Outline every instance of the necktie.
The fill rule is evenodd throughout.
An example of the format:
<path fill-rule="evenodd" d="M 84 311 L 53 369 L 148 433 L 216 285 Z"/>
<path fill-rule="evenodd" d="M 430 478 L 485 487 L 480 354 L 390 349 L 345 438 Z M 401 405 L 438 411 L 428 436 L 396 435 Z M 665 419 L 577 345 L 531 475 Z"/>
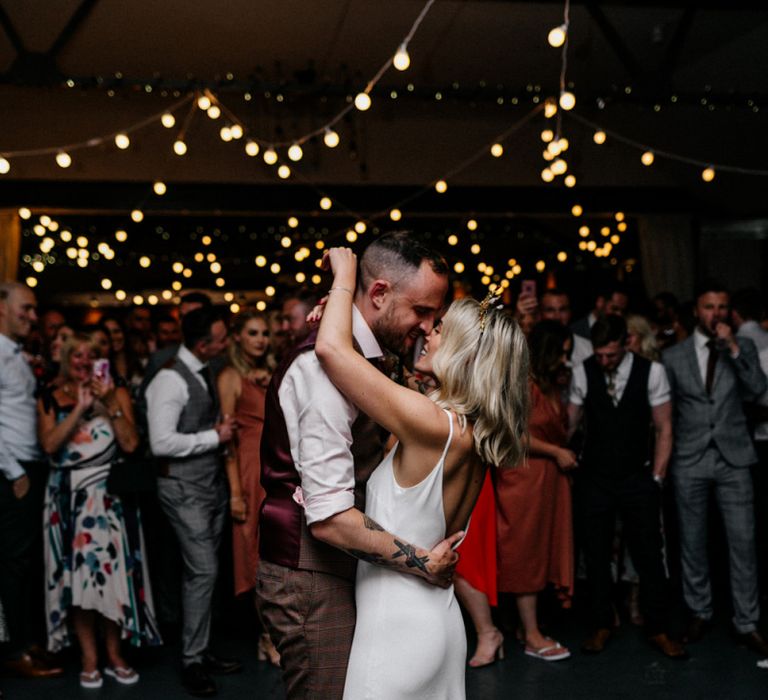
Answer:
<path fill-rule="evenodd" d="M 705 385 L 707 394 L 711 394 L 714 379 L 715 369 L 718 357 L 718 352 L 716 347 L 716 343 L 714 339 L 710 339 L 706 344 L 708 348 L 709 352 L 707 360 Z"/>
<path fill-rule="evenodd" d="M 203 377 L 210 397 L 215 402 L 216 398 L 215 395 L 215 391 L 209 367 L 206 365 L 199 370 L 199 374 Z"/>
<path fill-rule="evenodd" d="M 617 406 L 618 403 L 616 393 L 615 376 L 615 372 L 609 372 L 607 376 L 606 389 L 609 396 L 614 406 Z"/>

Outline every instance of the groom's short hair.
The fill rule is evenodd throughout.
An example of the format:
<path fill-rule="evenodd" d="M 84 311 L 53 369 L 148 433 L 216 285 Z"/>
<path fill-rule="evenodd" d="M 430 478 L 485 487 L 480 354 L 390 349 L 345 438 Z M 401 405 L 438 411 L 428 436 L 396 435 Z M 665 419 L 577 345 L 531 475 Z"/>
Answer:
<path fill-rule="evenodd" d="M 423 262 L 427 261 L 433 271 L 440 275 L 447 275 L 449 270 L 446 260 L 439 252 L 421 242 L 410 231 L 395 231 L 384 234 L 370 244 L 363 253 L 360 265 L 361 271 L 360 280 L 365 290 L 377 279 L 385 279 L 395 286 L 419 269 Z"/>

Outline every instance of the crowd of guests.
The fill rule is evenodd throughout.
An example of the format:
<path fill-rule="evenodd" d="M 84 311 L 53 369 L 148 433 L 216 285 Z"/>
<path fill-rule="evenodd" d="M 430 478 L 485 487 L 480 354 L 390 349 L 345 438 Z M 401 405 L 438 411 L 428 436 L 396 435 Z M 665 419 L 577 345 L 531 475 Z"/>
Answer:
<path fill-rule="evenodd" d="M 211 622 L 222 538 L 231 539 L 233 596 L 253 596 L 258 565 L 258 516 L 264 492 L 260 483 L 260 446 L 267 388 L 282 357 L 312 331 L 305 318 L 320 301 L 313 292 L 299 290 L 269 314 L 247 309 L 229 318 L 203 293 L 186 293 L 177 307 L 156 315 L 143 306 L 122 313 L 105 312 L 94 325 L 83 325 L 59 308 L 38 314 L 34 292 L 19 282 L 0 284 L 0 630 L 6 669 L 31 678 L 62 675 L 58 653 L 77 642 L 81 660 L 80 685 L 101 688 L 105 675 L 125 686 L 140 680 L 122 645 L 162 645 L 170 576 L 181 578 L 181 682 L 192 695 L 215 695 L 213 675 L 238 672 L 242 664 L 211 651 Z M 500 599 L 513 599 L 519 624 L 512 625 L 526 655 L 545 662 L 567 659 L 572 651 L 543 632 L 537 606 L 540 593 L 551 589 L 562 606 L 571 607 L 576 577 L 583 573 L 588 628 L 581 650 L 596 654 L 606 649 L 618 621 L 615 579 L 628 578 L 632 620 L 643 625 L 649 641 L 668 658 L 687 658 L 687 646 L 706 635 L 714 615 L 708 556 L 709 494 L 714 491 L 727 542 L 734 631 L 739 642 L 768 658 L 768 645 L 759 632 L 760 600 L 766 593 L 768 469 L 768 337 L 760 293 L 748 289 L 732 296 L 717 282 L 702 283 L 687 308 L 669 294 L 660 294 L 645 308 L 618 284 L 600 291 L 588 316 L 573 320 L 568 292 L 556 289 L 519 295 L 513 310 L 529 342 L 531 411 L 525 461 L 487 475 L 456 570 L 455 590 L 478 634 L 470 666 L 485 666 L 503 655 L 504 638 L 495 609 Z M 413 358 L 388 358 L 387 371 L 418 391 L 431 392 L 434 382 L 413 369 Z M 679 571 L 690 620 L 683 636 L 668 627 L 676 595 L 667 571 Z M 259 657 L 279 666 L 280 657 L 264 628 L 258 641 Z M 181 552 L 179 570 L 166 566 L 172 551 Z"/>

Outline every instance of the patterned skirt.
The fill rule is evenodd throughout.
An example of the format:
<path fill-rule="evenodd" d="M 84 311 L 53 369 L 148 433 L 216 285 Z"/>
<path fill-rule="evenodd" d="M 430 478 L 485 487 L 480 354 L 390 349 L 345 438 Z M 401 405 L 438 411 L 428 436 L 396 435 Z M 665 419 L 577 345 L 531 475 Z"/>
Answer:
<path fill-rule="evenodd" d="M 44 539 L 46 574 L 46 613 L 49 651 L 56 652 L 71 644 L 72 636 L 66 620 L 71 607 L 94 611 L 117 624 L 121 628 L 122 638 L 137 646 L 143 644 L 156 645 L 162 643 L 156 622 L 144 552 L 144 545 L 138 508 L 125 507 L 120 498 L 107 493 L 106 484 L 109 469 L 109 465 L 77 469 L 52 469 L 47 486 L 44 515 Z"/>

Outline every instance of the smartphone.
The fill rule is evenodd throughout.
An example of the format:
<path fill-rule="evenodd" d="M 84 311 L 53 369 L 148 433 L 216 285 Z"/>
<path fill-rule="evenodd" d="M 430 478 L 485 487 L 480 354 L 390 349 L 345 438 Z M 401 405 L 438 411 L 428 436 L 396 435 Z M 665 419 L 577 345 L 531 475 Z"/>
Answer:
<path fill-rule="evenodd" d="M 536 281 L 534 280 L 522 280 L 521 289 L 521 294 L 531 296 L 535 298 L 537 296 Z"/>
<path fill-rule="evenodd" d="M 99 358 L 94 360 L 93 363 L 92 374 L 94 378 L 105 384 L 110 381 L 110 363 L 108 359 Z"/>

